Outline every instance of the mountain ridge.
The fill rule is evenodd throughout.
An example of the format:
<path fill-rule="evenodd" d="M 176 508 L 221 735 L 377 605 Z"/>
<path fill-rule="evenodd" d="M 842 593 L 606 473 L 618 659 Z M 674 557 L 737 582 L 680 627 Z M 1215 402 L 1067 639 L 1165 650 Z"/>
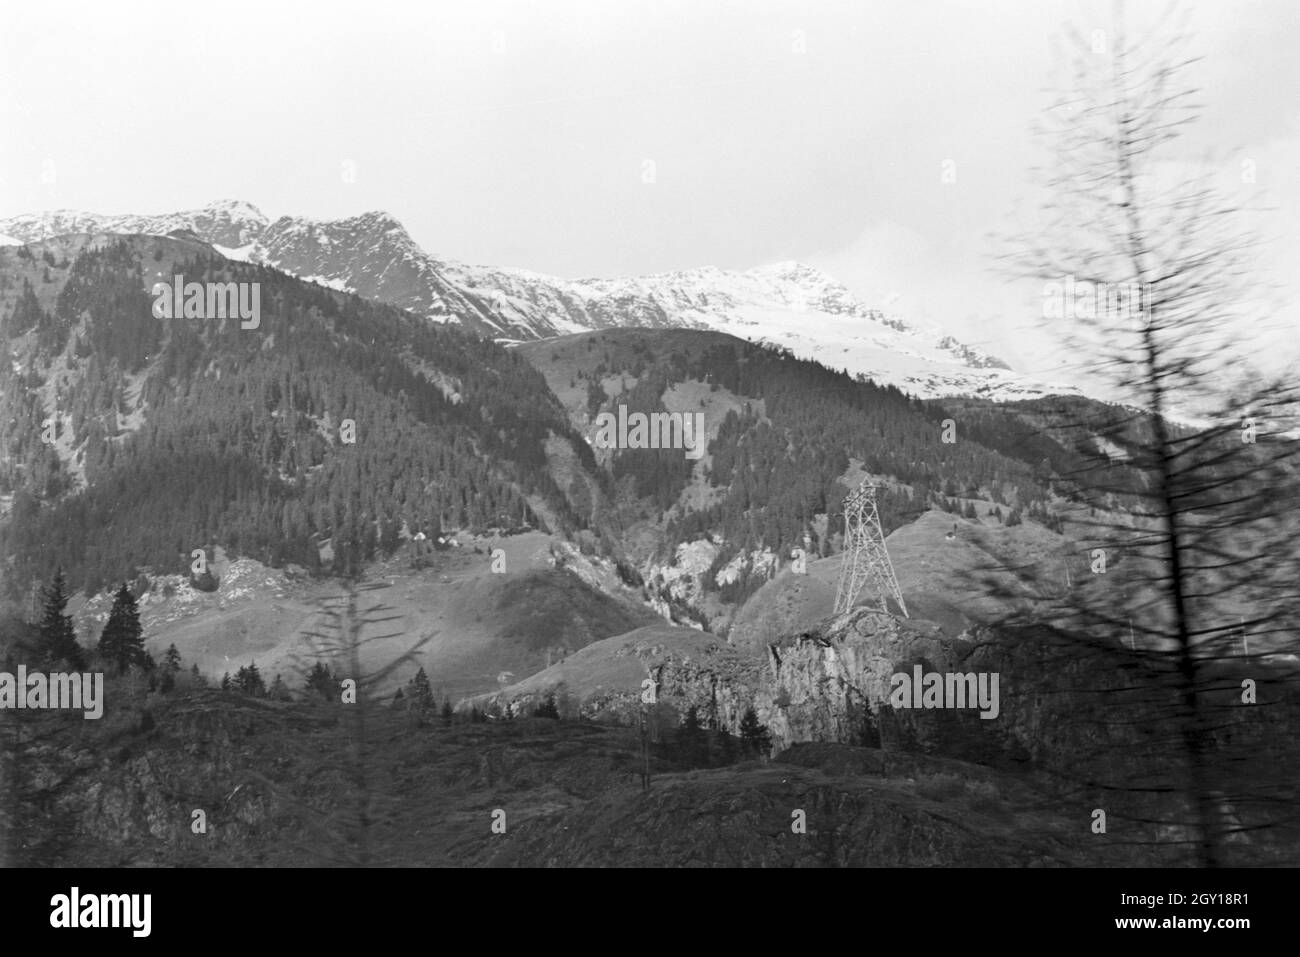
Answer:
<path fill-rule="evenodd" d="M 0 219 L 0 234 L 27 243 L 69 232 L 119 232 L 161 235 L 187 229 L 228 258 L 265 265 L 315 283 L 392 305 L 436 322 L 450 323 L 507 344 L 547 339 L 573 333 L 623 327 L 709 329 L 792 350 L 794 354 L 925 397 L 968 394 L 1002 401 L 1080 392 L 1073 386 L 1042 381 L 1011 369 L 1006 362 L 944 332 L 865 305 L 845 286 L 814 266 L 790 259 L 735 272 L 710 265 L 637 276 L 566 279 L 523 268 L 466 264 L 426 252 L 392 214 L 376 209 L 333 220 L 284 215 L 272 220 L 247 201 L 221 200 L 200 209 L 149 216 L 128 214 L 109 216 L 66 210 Z"/>

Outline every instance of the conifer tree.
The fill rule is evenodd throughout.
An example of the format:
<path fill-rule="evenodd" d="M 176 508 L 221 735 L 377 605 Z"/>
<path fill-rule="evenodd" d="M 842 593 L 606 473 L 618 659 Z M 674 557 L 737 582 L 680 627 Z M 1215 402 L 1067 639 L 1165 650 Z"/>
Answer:
<path fill-rule="evenodd" d="M 46 663 L 66 662 L 73 670 L 82 670 L 85 666 L 84 655 L 76 639 L 71 617 L 63 612 L 67 603 L 64 578 L 60 568 L 46 593 L 44 609 L 40 629 L 40 644 Z"/>
<path fill-rule="evenodd" d="M 1293 831 L 1297 800 L 1294 734 L 1265 731 L 1265 709 L 1223 689 L 1270 683 L 1270 703 L 1295 702 L 1294 636 L 1300 632 L 1300 576 L 1294 544 L 1297 444 L 1289 438 L 1298 401 L 1293 369 L 1272 377 L 1259 369 L 1254 331 L 1276 323 L 1277 306 L 1252 268 L 1262 253 L 1253 210 L 1219 185 L 1217 163 L 1196 169 L 1185 135 L 1206 118 L 1203 79 L 1186 17 L 1165 16 L 1130 32 L 1118 4 L 1110 30 L 1069 30 L 1061 54 L 1074 70 L 1040 125 L 1055 160 L 1037 167 L 1045 202 L 1032 230 L 1008 236 L 1007 263 L 1020 276 L 1045 283 L 1044 315 L 1093 380 L 1113 394 L 1117 416 L 1099 429 L 1084 416 L 1062 423 L 1064 431 L 1088 427 L 1097 443 L 1124 442 L 1122 474 L 1101 461 L 1077 474 L 1098 517 L 1087 522 L 1089 539 L 1126 558 L 1122 586 L 1068 588 L 1058 601 L 1034 610 L 1037 669 L 1063 682 L 1065 672 L 1123 675 L 1119 682 L 1025 691 L 1041 698 L 1069 698 L 1069 724 L 1089 728 L 1069 754 L 1073 793 L 1106 793 L 1110 819 L 1126 818 L 1127 841 L 1188 856 L 1187 863 L 1208 868 L 1249 861 L 1269 846 L 1285 845 Z M 1077 275 L 1091 300 L 1068 312 L 1048 304 Z M 1141 740 L 1114 738 L 1114 729 L 1141 727 Z"/>
<path fill-rule="evenodd" d="M 746 710 L 740 725 L 741 738 L 746 748 L 761 755 L 765 756 L 770 752 L 771 746 L 770 736 L 766 727 L 758 721 L 755 710 L 751 707 Z"/>
<path fill-rule="evenodd" d="M 433 710 L 435 705 L 430 683 L 427 674 L 422 666 L 407 685 L 407 697 L 409 701 L 409 706 L 414 710 L 422 712 Z"/>
<path fill-rule="evenodd" d="M 163 665 L 164 670 L 174 673 L 181 671 L 181 658 L 177 649 L 173 642 L 167 649 L 165 653 Z"/>
<path fill-rule="evenodd" d="M 137 665 L 148 671 L 141 627 L 136 601 L 124 582 L 116 595 L 106 624 L 99 640 L 99 651 L 106 661 L 116 664 L 119 674 L 123 674 L 130 665 Z"/>
<path fill-rule="evenodd" d="M 362 608 L 358 597 L 379 588 L 387 587 L 387 583 L 361 584 L 351 580 L 343 594 L 326 597 L 321 601 L 322 630 L 306 630 L 309 655 L 298 656 L 305 671 L 306 660 L 317 659 L 308 676 L 323 684 L 322 677 L 337 689 L 339 681 L 321 665 L 322 658 L 342 663 L 351 691 L 340 716 L 348 726 L 349 747 L 328 767 L 348 778 L 350 798 L 324 816 L 263 775 L 254 775 L 255 779 L 272 790 L 312 829 L 324 839 L 318 853 L 333 861 L 367 867 L 374 859 L 373 833 L 376 823 L 387 816 L 386 808 L 394 799 L 378 782 L 388 774 L 375 766 L 368 729 L 377 687 L 385 686 L 395 670 L 416 659 L 419 651 L 437 632 L 426 635 L 384 667 L 368 673 L 363 665 L 367 643 L 400 637 L 400 633 L 365 635 L 367 628 L 400 618 L 381 602 Z"/>
<path fill-rule="evenodd" d="M 682 723 L 676 734 L 676 741 L 684 759 L 692 766 L 703 763 L 706 755 L 706 737 L 700 721 L 697 706 L 691 705 L 683 716 Z"/>
<path fill-rule="evenodd" d="M 719 751 L 720 763 L 726 765 L 733 763 L 736 757 L 736 739 L 724 728 L 720 729 Z"/>
<path fill-rule="evenodd" d="M 246 694 L 256 697 L 266 697 L 266 689 L 264 681 L 254 662 L 250 662 L 249 666 L 240 669 L 237 681 L 240 690 Z"/>
<path fill-rule="evenodd" d="M 330 669 L 318 660 L 309 671 L 306 682 L 306 687 L 320 695 L 325 701 L 337 701 L 339 684 Z"/>
<path fill-rule="evenodd" d="M 22 292 L 15 303 L 7 322 L 0 324 L 0 331 L 9 336 L 15 337 L 40 324 L 44 314 L 30 282 L 24 278 Z"/>

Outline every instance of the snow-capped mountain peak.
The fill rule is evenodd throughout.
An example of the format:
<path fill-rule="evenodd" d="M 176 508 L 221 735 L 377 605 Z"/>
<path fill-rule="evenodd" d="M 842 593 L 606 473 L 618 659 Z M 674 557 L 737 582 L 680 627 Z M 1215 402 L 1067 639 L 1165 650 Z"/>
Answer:
<path fill-rule="evenodd" d="M 200 209 L 157 215 L 105 215 L 69 210 L 59 210 L 7 219 L 0 232 L 26 243 L 70 233 L 107 232 L 111 233 L 165 235 L 177 230 L 189 230 L 208 242 L 230 247 L 240 247 L 254 241 L 266 227 L 269 219 L 256 208 L 245 201 L 225 200 L 212 203 Z"/>
<path fill-rule="evenodd" d="M 1010 370 L 1006 363 L 935 328 L 920 326 L 862 303 L 848 288 L 814 266 L 790 259 L 737 272 L 708 266 L 640 276 L 564 279 L 524 269 L 469 265 L 427 254 L 393 215 L 376 210 L 330 221 L 286 215 L 272 221 L 246 201 L 224 200 L 201 209 L 158 216 L 103 216 L 66 210 L 0 221 L 0 233 L 26 243 L 69 232 L 115 232 L 165 235 L 177 229 L 188 229 L 227 257 L 269 265 L 304 279 L 385 302 L 438 322 L 455 322 L 500 341 L 526 341 L 607 328 L 628 327 L 710 329 L 787 348 L 797 356 L 897 386 L 916 395 L 974 394 L 1002 400 L 1078 391 L 1065 385 L 1043 383 Z"/>

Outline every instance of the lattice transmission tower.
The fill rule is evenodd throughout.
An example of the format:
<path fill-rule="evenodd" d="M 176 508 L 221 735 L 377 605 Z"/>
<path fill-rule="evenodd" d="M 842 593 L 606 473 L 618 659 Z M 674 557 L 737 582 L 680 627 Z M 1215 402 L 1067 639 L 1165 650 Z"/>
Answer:
<path fill-rule="evenodd" d="M 879 598 L 879 608 L 889 614 L 887 599 L 893 597 L 905 617 L 909 617 L 885 544 L 884 536 L 879 520 L 875 486 L 864 480 L 861 485 L 847 496 L 844 503 L 845 521 L 844 547 L 834 613 L 841 614 L 852 608 L 863 587 L 871 582 Z"/>

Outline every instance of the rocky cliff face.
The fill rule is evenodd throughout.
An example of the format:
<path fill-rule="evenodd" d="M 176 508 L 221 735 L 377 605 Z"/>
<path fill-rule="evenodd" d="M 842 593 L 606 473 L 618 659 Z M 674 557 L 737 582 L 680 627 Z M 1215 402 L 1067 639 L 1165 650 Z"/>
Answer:
<path fill-rule="evenodd" d="M 953 640 L 931 622 L 901 619 L 864 607 L 772 643 L 756 654 L 729 646 L 712 636 L 699 636 L 706 649 L 653 642 L 620 651 L 640 663 L 621 680 L 608 680 L 597 693 L 578 697 L 583 715 L 628 720 L 641 709 L 640 682 L 648 673 L 657 679 L 658 704 L 669 727 L 689 706 L 734 734 L 745 709 L 752 706 L 771 734 L 775 753 L 799 744 L 821 742 L 879 747 L 887 755 L 920 754 L 961 760 L 993 768 L 1044 771 L 1061 779 L 1063 788 L 1111 786 L 1135 790 L 1181 788 L 1184 722 L 1176 678 L 1170 664 L 1138 660 L 1119 646 L 1091 646 L 1044 630 L 974 629 Z M 1276 708 L 1243 707 L 1240 668 L 1224 669 L 1204 698 L 1210 725 L 1206 738 L 1226 794 L 1233 779 L 1228 764 L 1249 765 L 1267 793 L 1296 768 L 1295 737 L 1300 730 L 1300 702 L 1287 677 L 1243 665 Z M 997 676 L 996 717 L 982 718 L 980 706 L 896 709 L 891 703 L 892 677 L 899 672 L 911 676 L 918 665 L 923 673 Z M 567 690 L 545 672 L 489 698 L 524 713 L 551 692 Z"/>
<path fill-rule="evenodd" d="M 823 623 L 823 627 L 771 644 L 765 650 L 768 666 L 756 700 L 756 710 L 768 726 L 776 746 L 783 748 L 799 742 L 828 741 L 860 744 L 865 731 L 864 707 L 878 714 L 888 707 L 890 680 L 901 662 L 918 656 L 932 661 L 947 657 L 946 640 L 936 625 L 899 619 L 859 608 L 841 621 Z"/>
<path fill-rule="evenodd" d="M 901 747 L 919 746 L 952 734 L 952 721 L 973 719 L 922 712 L 931 722 L 894 717 L 888 703 L 891 675 L 922 661 L 928 670 L 962 670 L 975 645 L 970 640 L 952 641 L 933 623 L 906 620 L 862 608 L 796 636 L 788 636 L 756 652 L 731 646 L 714 636 L 702 634 L 694 641 L 683 641 L 660 630 L 648 630 L 642 635 L 610 639 L 588 647 L 565 664 L 472 702 L 483 707 L 509 707 L 516 713 L 528 713 L 549 694 L 568 698 L 583 716 L 629 719 L 642 707 L 641 683 L 647 676 L 655 678 L 658 703 L 681 713 L 694 705 L 706 722 L 735 731 L 745 710 L 752 706 L 772 736 L 775 751 L 806 742 L 863 743 L 869 739 Z M 637 663 L 591 689 L 566 679 L 566 674 L 600 672 L 614 658 Z"/>
<path fill-rule="evenodd" d="M 246 252 L 246 257 L 311 281 L 380 301 L 440 322 L 454 322 L 489 338 L 517 338 L 493 311 L 490 303 L 451 282 L 445 274 L 445 264 L 425 253 L 396 219 L 378 211 L 328 222 L 284 216 L 271 223 Z"/>
<path fill-rule="evenodd" d="M 766 648 L 768 666 L 756 690 L 756 709 L 781 746 L 807 741 L 859 743 L 868 722 L 885 747 L 954 756 L 993 764 L 1009 762 L 1077 769 L 1079 761 L 1112 751 L 1148 752 L 1154 757 L 1169 751 L 1171 735 L 1157 731 L 1176 719 L 1180 701 L 1171 663 L 1139 660 L 1118 645 L 1098 645 L 1046 630 L 974 628 L 953 640 L 931 622 L 902 619 L 862 607 L 826 620 L 800 635 L 786 637 Z M 1244 664 L 1220 669 L 1204 700 L 1224 739 L 1263 741 L 1297 722 L 1287 676 Z M 896 672 L 911 675 L 917 664 L 926 672 L 998 675 L 998 715 L 984 720 L 976 708 L 896 709 L 890 704 L 891 678 Z M 1268 686 L 1285 707 L 1252 710 L 1241 706 L 1241 677 L 1249 675 Z"/>
<path fill-rule="evenodd" d="M 768 647 L 768 668 L 755 693 L 756 711 L 771 731 L 778 750 L 801 742 L 838 742 L 881 746 L 886 773 L 895 756 L 927 754 L 1005 770 L 1019 769 L 1051 781 L 1051 801 L 1090 810 L 1101 807 L 1152 842 L 1188 841 L 1187 823 L 1195 818 L 1188 781 L 1187 733 L 1199 740 L 1204 758 L 1202 787 L 1210 794 L 1215 827 L 1222 828 L 1221 844 L 1253 861 L 1283 861 L 1300 840 L 1283 807 L 1293 800 L 1300 761 L 1294 742 L 1300 731 L 1300 701 L 1294 673 L 1258 662 L 1232 661 L 1209 666 L 1201 687 L 1201 731 L 1184 705 L 1175 662 L 1134 656 L 1121 647 L 1038 628 L 994 630 L 980 627 L 951 640 L 930 622 L 902 620 L 861 608 Z M 890 701 L 892 674 L 912 674 L 917 665 L 925 672 L 998 675 L 997 717 L 983 719 L 978 708 L 895 709 Z M 1253 689 L 1255 704 L 1247 703 L 1246 686 Z"/>
<path fill-rule="evenodd" d="M 65 860 L 89 866 L 119 866 L 127 862 L 136 865 L 184 865 L 195 855 L 251 863 L 259 858 L 252 836 L 282 807 L 267 791 L 249 786 L 246 759 L 249 740 L 280 721 L 286 706 L 264 701 L 230 709 L 213 708 L 211 695 L 165 708 L 167 731 L 150 729 L 153 712 L 145 724 L 108 714 L 105 728 L 58 727 L 59 717 L 24 726 L 18 733 L 22 766 L 16 770 L 13 783 L 23 802 L 11 816 L 23 825 L 10 834 L 10 852 L 15 863 L 49 865 Z M 203 810 L 205 831 L 200 837 L 193 832 L 195 810 Z"/>
<path fill-rule="evenodd" d="M 654 682 L 656 711 L 667 726 L 675 725 L 675 717 L 694 705 L 705 724 L 736 730 L 746 708 L 751 707 L 761 679 L 761 663 L 752 656 L 741 654 L 717 637 L 701 631 L 658 624 L 593 643 L 546 670 L 491 694 L 481 695 L 461 703 L 460 711 L 476 707 L 486 711 L 507 710 L 514 715 L 526 715 L 553 694 L 563 715 L 631 722 L 643 709 L 647 678 Z"/>

